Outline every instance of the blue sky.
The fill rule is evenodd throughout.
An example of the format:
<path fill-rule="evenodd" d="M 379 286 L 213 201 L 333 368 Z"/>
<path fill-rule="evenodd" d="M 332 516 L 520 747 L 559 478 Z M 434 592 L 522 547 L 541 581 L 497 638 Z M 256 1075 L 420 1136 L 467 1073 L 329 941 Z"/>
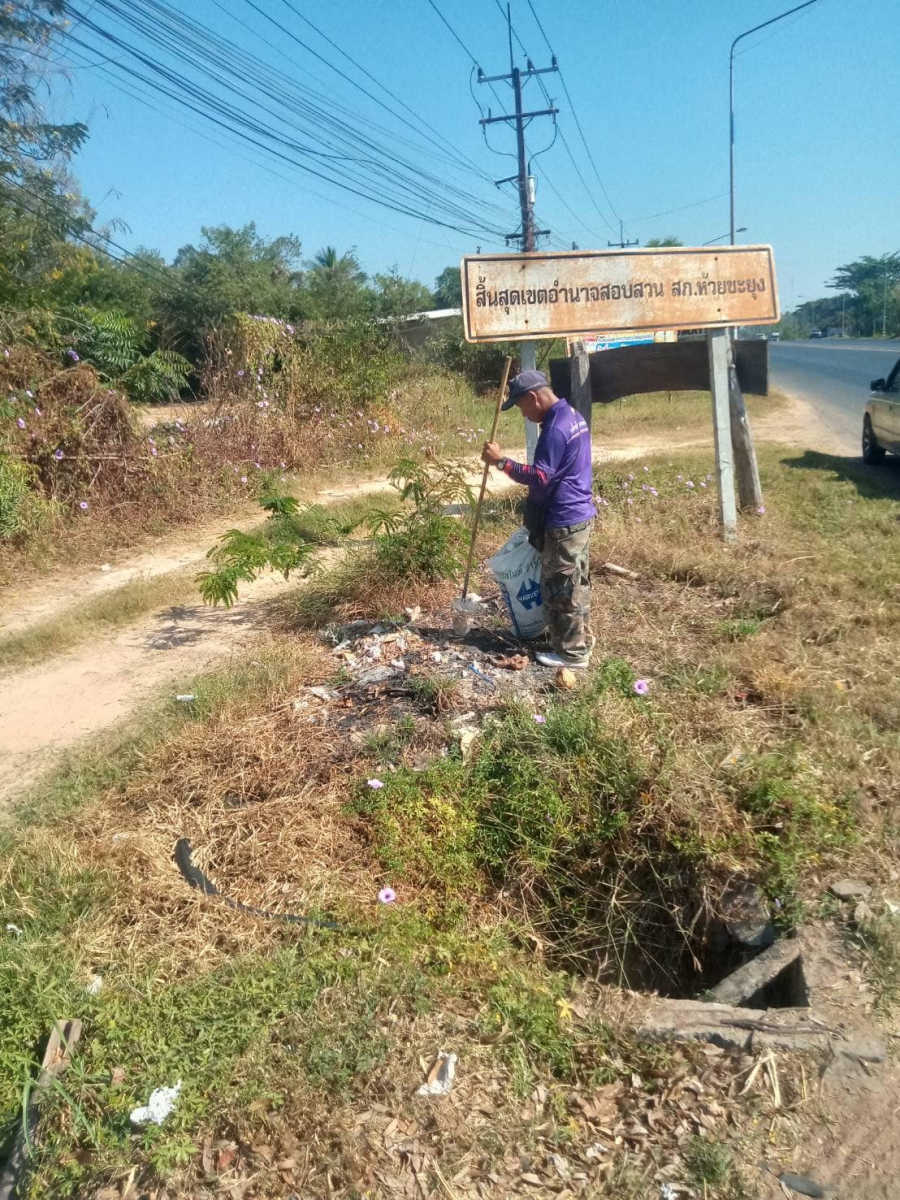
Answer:
<path fill-rule="evenodd" d="M 728 231 L 727 54 L 732 37 L 792 5 L 758 0 L 639 0 L 615 4 L 570 0 L 532 0 L 561 66 L 612 206 L 611 211 L 584 153 L 568 102 L 556 77 L 546 76 L 547 88 L 560 109 L 560 124 L 589 188 L 581 183 L 560 142 L 537 160 L 538 174 L 550 178 L 578 218 L 539 180 L 538 217 L 560 244 L 575 240 L 584 248 L 604 245 L 621 215 L 630 239 L 675 234 L 688 244 L 701 243 Z M 783 308 L 821 293 L 835 266 L 859 256 L 900 249 L 900 162 L 896 134 L 900 79 L 896 63 L 898 0 L 821 0 L 810 9 L 742 42 L 736 62 L 737 224 L 748 228 L 741 241 L 774 243 Z M 500 248 L 495 239 L 457 234 L 346 195 L 281 164 L 278 178 L 261 168 L 262 156 L 224 140 L 224 135 L 156 96 L 157 112 L 119 91 L 103 68 L 86 69 L 70 57 L 70 82 L 56 84 L 54 109 L 89 122 L 90 139 L 73 166 L 101 221 L 122 220 L 129 229 L 115 236 L 126 246 L 150 245 L 171 257 L 181 244 L 199 239 L 201 225 L 256 223 L 265 236 L 294 233 L 308 256 L 325 244 L 355 248 L 370 273 L 396 267 L 426 282 L 464 253 Z M 425 0 L 333 0 L 327 5 L 290 1 L 494 179 L 513 173 L 515 159 L 492 154 L 484 144 L 470 87 L 471 62 Z M 245 0 L 168 0 L 173 6 L 358 114 L 407 139 L 409 131 L 265 21 Z M 495 0 L 437 0 L 437 4 L 489 75 L 508 69 L 506 29 Z M 550 55 L 525 0 L 512 0 L 513 22 L 535 64 L 544 66 Z M 454 171 L 450 178 L 483 199 L 505 205 L 510 232 L 519 222 L 513 195 Z M 290 12 L 283 0 L 254 2 L 338 63 L 340 59 Z M 448 165 L 420 141 L 415 161 L 444 177 Z M 553 133 L 548 120 L 529 131 L 529 151 L 539 150 Z M 499 149 L 514 151 L 512 132 L 495 126 L 489 140 Z M 533 82 L 526 91 L 526 105 L 545 106 Z M 97 59 L 111 52 L 82 28 L 79 35 L 98 46 Z M 479 101 L 498 107 L 485 87 L 475 88 Z M 113 29 L 113 22 L 95 7 L 91 17 Z M 362 167 L 358 179 L 364 190 L 372 186 Z"/>

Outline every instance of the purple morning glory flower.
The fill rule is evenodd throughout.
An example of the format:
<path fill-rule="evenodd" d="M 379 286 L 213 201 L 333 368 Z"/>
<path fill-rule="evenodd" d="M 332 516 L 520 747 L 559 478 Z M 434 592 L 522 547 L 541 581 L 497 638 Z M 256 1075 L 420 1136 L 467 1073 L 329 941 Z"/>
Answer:
<path fill-rule="evenodd" d="M 382 789 L 384 787 L 384 783 L 380 780 L 376 778 L 368 779 L 367 783 L 370 788 L 374 790 Z"/>
<path fill-rule="evenodd" d="M 397 897 L 395 890 L 389 887 L 385 887 L 378 892 L 378 899 L 381 904 L 390 904 L 396 901 Z"/>
<path fill-rule="evenodd" d="M 19 429 L 23 430 L 26 428 L 26 424 L 24 420 L 20 417 L 18 417 L 16 423 Z"/>
<path fill-rule="evenodd" d="M 689 489 L 693 489 L 695 486 L 693 482 L 693 481 L 688 480 L 687 482 L 686 480 L 686 487 Z"/>
<path fill-rule="evenodd" d="M 759 515 L 765 515 L 766 510 L 764 505 L 762 505 L 758 507 L 757 511 Z"/>
<path fill-rule="evenodd" d="M 243 484 L 247 484 L 248 482 L 248 477 L 246 476 L 241 476 L 240 480 Z"/>
<path fill-rule="evenodd" d="M 68 358 L 74 363 L 80 362 L 80 357 L 75 350 L 70 348 L 66 353 Z"/>
<path fill-rule="evenodd" d="M 89 503 L 83 500 L 79 502 L 79 509 L 86 512 L 89 508 Z"/>
<path fill-rule="evenodd" d="M 546 724 L 546 717 L 536 712 L 533 716 L 535 723 L 541 725 Z"/>
<path fill-rule="evenodd" d="M 61 461 L 64 457 L 64 453 L 62 449 L 58 448 L 54 452 L 53 456 L 56 461 Z"/>
<path fill-rule="evenodd" d="M 649 681 L 645 679 L 639 679 L 634 682 L 633 689 L 638 696 L 646 696 L 649 691 Z"/>

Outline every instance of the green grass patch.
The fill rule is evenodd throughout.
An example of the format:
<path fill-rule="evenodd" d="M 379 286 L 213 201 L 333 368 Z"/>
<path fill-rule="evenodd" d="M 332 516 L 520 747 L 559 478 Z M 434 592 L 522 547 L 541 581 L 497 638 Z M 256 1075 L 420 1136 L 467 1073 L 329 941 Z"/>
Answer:
<path fill-rule="evenodd" d="M 193 571 L 184 570 L 145 578 L 138 578 L 64 610 L 60 613 L 17 632 L 0 637 L 0 671 L 8 671 L 42 661 L 90 638 L 102 637 L 154 611 L 194 597 Z"/>

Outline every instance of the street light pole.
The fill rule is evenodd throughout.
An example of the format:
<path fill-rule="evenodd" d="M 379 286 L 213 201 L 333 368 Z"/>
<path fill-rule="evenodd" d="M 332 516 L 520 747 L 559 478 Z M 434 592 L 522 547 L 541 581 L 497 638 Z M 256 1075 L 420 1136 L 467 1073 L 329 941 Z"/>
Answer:
<path fill-rule="evenodd" d="M 730 185 L 729 189 L 730 201 L 730 230 L 731 244 L 735 243 L 735 198 L 734 165 L 735 132 L 734 113 L 734 51 L 738 43 L 746 37 L 818 2 L 818 0 L 804 0 L 806 1 L 738 35 L 731 44 L 729 59 L 729 102 L 730 124 Z"/>
<path fill-rule="evenodd" d="M 734 233 L 741 233 L 746 232 L 748 227 L 740 227 L 736 230 L 734 230 L 732 234 L 726 233 L 702 243 L 703 246 L 712 245 L 725 240 L 731 236 L 732 245 L 734 242 Z"/>

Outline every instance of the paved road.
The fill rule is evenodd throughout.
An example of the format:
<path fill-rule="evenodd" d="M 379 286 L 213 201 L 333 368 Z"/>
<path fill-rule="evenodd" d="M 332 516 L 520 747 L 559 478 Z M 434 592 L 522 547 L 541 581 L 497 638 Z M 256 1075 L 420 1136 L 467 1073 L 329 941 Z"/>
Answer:
<path fill-rule="evenodd" d="M 846 447 L 848 453 L 858 453 L 863 409 L 870 395 L 870 380 L 885 376 L 900 356 L 900 341 L 880 342 L 851 339 L 823 339 L 770 344 L 770 363 L 773 387 L 783 391 L 799 395 L 813 403 L 828 426 Z"/>

